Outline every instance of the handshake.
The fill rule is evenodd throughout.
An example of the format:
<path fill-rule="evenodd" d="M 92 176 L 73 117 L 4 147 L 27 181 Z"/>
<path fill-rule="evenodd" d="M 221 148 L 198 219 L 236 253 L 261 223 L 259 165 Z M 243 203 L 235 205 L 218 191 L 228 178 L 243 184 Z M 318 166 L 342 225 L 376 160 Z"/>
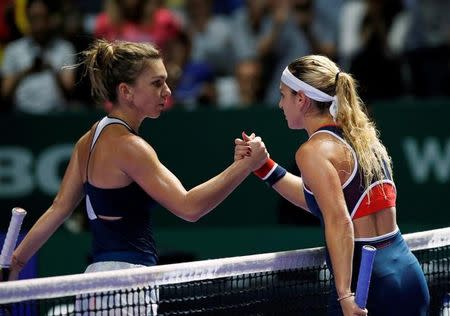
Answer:
<path fill-rule="evenodd" d="M 234 161 L 244 160 L 242 161 L 249 163 L 249 167 L 253 173 L 270 186 L 272 186 L 282 178 L 286 174 L 286 170 L 271 159 L 268 153 L 264 143 L 261 138 L 253 133 L 249 135 L 242 131 L 242 139 L 238 138 L 235 139 L 235 146 Z"/>

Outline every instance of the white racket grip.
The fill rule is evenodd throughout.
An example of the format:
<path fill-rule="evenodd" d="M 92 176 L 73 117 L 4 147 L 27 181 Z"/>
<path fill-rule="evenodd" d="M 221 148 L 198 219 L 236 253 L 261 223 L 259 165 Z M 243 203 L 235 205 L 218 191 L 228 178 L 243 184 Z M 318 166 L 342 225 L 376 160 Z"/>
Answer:
<path fill-rule="evenodd" d="M 0 267 L 5 268 L 9 268 L 11 264 L 12 254 L 15 248 L 20 230 L 25 214 L 26 216 L 26 212 L 23 208 L 16 207 L 12 209 L 12 214 L 9 226 L 0 256 Z"/>

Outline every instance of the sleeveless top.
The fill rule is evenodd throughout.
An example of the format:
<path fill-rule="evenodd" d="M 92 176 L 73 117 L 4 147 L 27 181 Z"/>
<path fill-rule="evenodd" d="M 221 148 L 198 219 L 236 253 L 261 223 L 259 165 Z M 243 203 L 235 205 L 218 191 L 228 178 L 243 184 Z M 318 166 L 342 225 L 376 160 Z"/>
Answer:
<path fill-rule="evenodd" d="M 343 143 L 351 152 L 353 156 L 354 164 L 351 175 L 347 181 L 342 186 L 344 196 L 347 208 L 352 219 L 363 217 L 381 210 L 385 208 L 394 207 L 396 202 L 396 188 L 388 169 L 384 166 L 384 179 L 380 180 L 374 180 L 366 190 L 364 187 L 364 181 L 357 158 L 355 150 L 344 140 L 342 131 L 337 126 L 325 126 L 320 128 L 308 138 L 310 138 L 319 133 L 326 133 L 334 137 Z M 321 211 L 312 191 L 304 184 L 303 189 L 307 205 L 311 213 L 320 219 L 323 225 L 323 216 Z"/>
<path fill-rule="evenodd" d="M 137 183 L 133 182 L 125 187 L 105 189 L 97 187 L 89 183 L 88 168 L 92 151 L 103 130 L 111 124 L 120 124 L 126 127 L 131 133 L 136 134 L 125 122 L 119 119 L 110 117 L 105 117 L 97 124 L 90 148 L 86 169 L 86 181 L 83 185 L 86 198 L 86 207 L 93 238 L 93 261 L 121 261 L 136 264 L 147 265 L 155 265 L 157 261 L 157 253 L 152 231 L 151 209 L 157 204 Z M 117 220 L 107 220 L 103 219 L 98 216 L 122 217 Z"/>

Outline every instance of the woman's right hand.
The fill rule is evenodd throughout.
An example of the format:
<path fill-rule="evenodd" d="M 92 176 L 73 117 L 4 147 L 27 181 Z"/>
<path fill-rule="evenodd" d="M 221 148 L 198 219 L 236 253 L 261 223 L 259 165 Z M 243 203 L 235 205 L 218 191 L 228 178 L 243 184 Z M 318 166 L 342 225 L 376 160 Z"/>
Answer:
<path fill-rule="evenodd" d="M 235 144 L 234 161 L 237 161 L 251 156 L 251 146 L 246 142 L 255 138 L 255 134 L 253 133 L 249 136 L 244 133 L 246 132 L 242 132 L 242 139 L 240 138 L 236 138 L 235 140 Z"/>
<path fill-rule="evenodd" d="M 244 162 L 250 164 L 249 168 L 253 171 L 258 169 L 268 160 L 269 156 L 264 143 L 260 137 L 258 137 L 253 133 L 249 136 L 242 132 L 243 140 L 236 139 L 235 144 L 236 142 L 235 155 L 235 160 L 241 160 L 243 155 Z"/>

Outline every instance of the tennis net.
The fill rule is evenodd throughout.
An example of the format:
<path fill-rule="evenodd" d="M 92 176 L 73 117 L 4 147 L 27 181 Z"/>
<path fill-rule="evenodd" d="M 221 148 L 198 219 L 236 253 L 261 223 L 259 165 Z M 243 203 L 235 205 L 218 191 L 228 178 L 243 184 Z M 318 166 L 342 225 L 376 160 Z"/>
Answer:
<path fill-rule="evenodd" d="M 101 272 L 0 283 L 0 313 L 12 315 L 156 315 L 249 315 L 326 315 L 328 295 L 331 288 L 331 276 L 326 266 L 324 247 L 228 258 L 217 259 L 116 271 Z M 430 315 L 450 316 L 450 227 L 403 235 L 406 241 L 417 257 L 426 276 L 431 296 Z"/>

